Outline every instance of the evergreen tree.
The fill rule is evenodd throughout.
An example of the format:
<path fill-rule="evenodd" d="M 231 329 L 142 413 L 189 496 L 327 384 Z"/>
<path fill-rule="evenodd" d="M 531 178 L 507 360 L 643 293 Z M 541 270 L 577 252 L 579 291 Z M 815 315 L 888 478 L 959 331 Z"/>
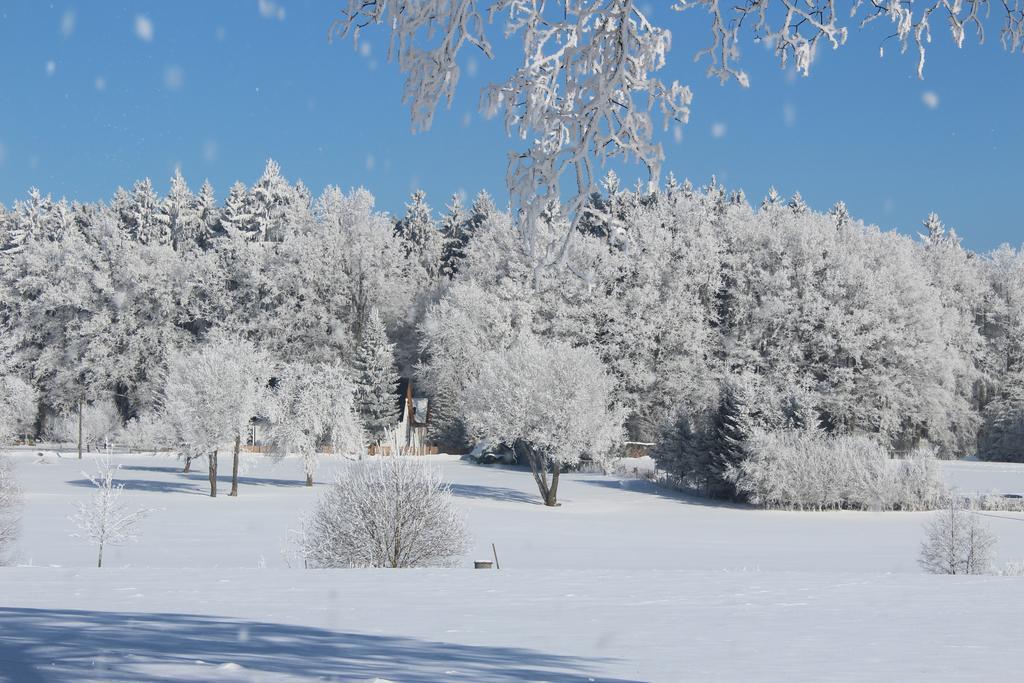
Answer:
<path fill-rule="evenodd" d="M 233 237 L 237 236 L 250 241 L 256 241 L 259 237 L 259 229 L 255 221 L 250 195 L 244 184 L 239 181 L 233 184 L 226 199 L 221 218 L 221 224 L 228 236 Z"/>
<path fill-rule="evenodd" d="M 768 193 L 761 203 L 761 210 L 763 211 L 780 207 L 782 204 L 782 200 L 775 187 L 771 186 Z"/>
<path fill-rule="evenodd" d="M 451 204 L 447 207 L 448 211 L 442 222 L 443 248 L 441 260 L 441 274 L 451 279 L 457 274 L 460 262 L 465 256 L 465 249 L 468 242 L 468 235 L 466 229 L 468 218 L 463 208 L 460 196 L 456 193 L 452 198 Z"/>
<path fill-rule="evenodd" d="M 145 178 L 134 185 L 127 204 L 123 211 L 121 218 L 124 230 L 130 238 L 142 244 L 171 244 L 171 237 L 169 228 L 158 219 L 159 201 L 156 193 L 149 178 Z"/>
<path fill-rule="evenodd" d="M 837 228 L 844 228 L 851 220 L 847 207 L 843 201 L 837 201 L 830 210 L 829 214 L 835 222 Z"/>
<path fill-rule="evenodd" d="M 746 457 L 745 444 L 752 431 L 752 408 L 746 378 L 741 376 L 728 379 L 723 386 L 720 401 L 712 420 L 710 435 L 710 445 L 711 457 L 708 487 L 708 492 L 713 495 L 735 497 L 737 493 L 731 476 Z"/>
<path fill-rule="evenodd" d="M 363 425 L 371 438 L 379 440 L 384 437 L 387 429 L 395 425 L 398 420 L 398 411 L 396 407 L 396 390 L 399 377 L 395 369 L 394 344 L 389 342 L 383 320 L 376 309 L 372 309 L 356 353 L 356 365 L 357 375 L 355 395 L 355 403 Z"/>
<path fill-rule="evenodd" d="M 406 255 L 419 261 L 428 275 L 432 277 L 439 272 L 442 248 L 442 238 L 431 216 L 432 212 L 425 200 L 425 192 L 418 190 L 411 195 L 411 201 L 407 206 L 407 214 L 395 224 L 395 233 L 404 240 Z"/>
<path fill-rule="evenodd" d="M 922 224 L 925 230 L 920 236 L 925 243 L 929 245 L 936 245 L 942 243 L 946 237 L 946 231 L 944 226 L 937 213 L 930 213 Z"/>
<path fill-rule="evenodd" d="M 804 215 L 808 213 L 810 209 L 802 197 L 801 192 L 796 192 L 789 201 L 788 206 L 793 213 L 797 215 Z"/>
<path fill-rule="evenodd" d="M 291 206 L 296 200 L 296 192 L 282 175 L 279 165 L 273 159 L 268 159 L 264 172 L 260 178 L 253 186 L 250 193 L 253 236 L 254 241 L 283 241 L 288 223 L 286 217 Z"/>
<path fill-rule="evenodd" d="M 220 212 L 213 188 L 209 181 L 205 180 L 196 199 L 196 213 L 198 220 L 198 230 L 196 236 L 196 242 L 199 246 L 204 248 L 208 246 L 212 238 L 221 231 L 220 222 Z"/>
<path fill-rule="evenodd" d="M 196 198 L 189 188 L 180 171 L 176 169 L 170 183 L 170 187 L 167 197 L 161 202 L 156 217 L 164 232 L 170 235 L 171 244 L 179 251 L 196 242 L 200 229 L 200 219 Z"/>

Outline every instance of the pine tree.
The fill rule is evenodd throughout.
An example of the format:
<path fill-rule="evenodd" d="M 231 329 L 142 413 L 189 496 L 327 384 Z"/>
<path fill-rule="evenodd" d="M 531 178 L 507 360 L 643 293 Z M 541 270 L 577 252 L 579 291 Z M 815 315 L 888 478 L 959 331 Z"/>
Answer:
<path fill-rule="evenodd" d="M 933 212 L 930 213 L 922 224 L 925 230 L 920 236 L 925 243 L 929 245 L 936 245 L 941 243 L 945 240 L 946 232 L 944 225 L 937 214 Z"/>
<path fill-rule="evenodd" d="M 156 193 L 149 178 L 145 178 L 135 183 L 121 218 L 126 233 L 130 238 L 143 244 L 170 244 L 171 240 L 169 228 L 158 219 L 159 201 Z"/>
<path fill-rule="evenodd" d="M 793 213 L 797 215 L 804 215 L 808 213 L 810 209 L 802 197 L 801 192 L 796 192 L 789 201 L 788 206 Z"/>
<path fill-rule="evenodd" d="M 170 183 L 170 187 L 167 197 L 161 202 L 156 217 L 165 232 L 170 235 L 171 242 L 175 249 L 180 251 L 195 243 L 200 229 L 200 220 L 196 198 L 191 191 L 180 171 L 176 169 Z"/>
<path fill-rule="evenodd" d="M 404 240 L 406 255 L 417 260 L 431 277 L 439 272 L 442 248 L 442 238 L 431 216 L 431 209 L 425 200 L 425 192 L 418 190 L 411 195 L 411 201 L 407 206 L 407 214 L 395 224 L 395 233 Z"/>
<path fill-rule="evenodd" d="M 850 216 L 847 207 L 843 201 L 837 201 L 830 210 L 829 214 L 835 222 L 837 228 L 844 228 L 850 221 Z"/>
<path fill-rule="evenodd" d="M 383 320 L 376 309 L 371 309 L 356 355 L 357 375 L 355 397 L 356 406 L 364 427 L 371 438 L 379 440 L 384 437 L 387 429 L 395 425 L 398 419 L 396 407 L 396 390 L 399 377 L 395 367 L 394 344 L 389 342 Z"/>
<path fill-rule="evenodd" d="M 253 186 L 250 193 L 254 236 L 254 241 L 282 241 L 286 231 L 286 217 L 290 206 L 296 201 L 295 190 L 282 175 L 279 165 L 269 158 L 263 174 Z"/>
<path fill-rule="evenodd" d="M 745 444 L 752 432 L 751 407 L 745 379 L 741 376 L 727 380 L 723 387 L 720 402 L 712 420 L 710 440 L 712 462 L 710 468 L 709 493 L 734 497 L 737 493 L 731 475 L 746 457 Z"/>
<path fill-rule="evenodd" d="M 670 199 L 673 199 L 680 191 L 681 187 L 674 173 L 670 171 L 667 176 L 664 186 L 664 195 Z"/>
<path fill-rule="evenodd" d="M 467 245 L 490 217 L 497 213 L 497 208 L 490 194 L 485 190 L 481 190 L 474 199 L 469 212 L 469 217 L 464 227 L 465 236 Z"/>
<path fill-rule="evenodd" d="M 214 236 L 221 232 L 220 221 L 220 211 L 213 188 L 209 181 L 205 180 L 196 199 L 196 212 L 198 219 L 198 231 L 196 235 L 196 243 L 201 247 L 205 248 Z"/>
<path fill-rule="evenodd" d="M 250 195 L 244 184 L 239 181 L 233 184 L 226 199 L 221 218 L 221 224 L 228 235 L 233 237 L 237 236 L 250 241 L 256 241 L 259 236 L 259 229 L 255 221 Z"/>
<path fill-rule="evenodd" d="M 457 274 L 461 260 L 465 257 L 465 248 L 468 243 L 468 236 L 465 228 L 468 219 L 462 205 L 461 197 L 456 193 L 452 198 L 451 203 L 447 208 L 448 212 L 443 219 L 441 229 L 443 237 L 443 247 L 440 270 L 441 274 L 451 279 Z"/>
<path fill-rule="evenodd" d="M 763 211 L 780 207 L 782 204 L 781 198 L 774 186 L 771 186 L 768 193 L 761 203 L 761 210 Z"/>

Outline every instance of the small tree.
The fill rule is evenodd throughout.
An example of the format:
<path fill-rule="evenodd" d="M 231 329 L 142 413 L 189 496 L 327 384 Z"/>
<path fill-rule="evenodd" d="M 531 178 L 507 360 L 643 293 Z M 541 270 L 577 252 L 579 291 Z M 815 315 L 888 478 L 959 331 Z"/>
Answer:
<path fill-rule="evenodd" d="M 74 535 L 86 538 L 98 546 L 97 567 L 102 567 L 104 547 L 120 545 L 136 540 L 135 529 L 138 522 L 148 514 L 149 510 L 143 509 L 129 511 L 121 500 L 124 484 L 115 484 L 113 479 L 116 468 L 107 457 L 102 457 L 97 460 L 97 475 L 84 474 L 95 487 L 95 491 L 87 502 L 79 504 L 77 513 L 71 518 L 80 532 Z"/>
<path fill-rule="evenodd" d="M 989 528 L 978 519 L 976 514 L 964 509 L 961 501 L 953 496 L 947 509 L 940 511 L 925 526 L 927 536 L 921 547 L 919 563 L 927 572 L 937 574 L 985 574 L 991 570 L 994 549 L 996 538 Z"/>
<path fill-rule="evenodd" d="M 269 368 L 267 358 L 247 341 L 218 336 L 192 353 L 176 353 L 171 359 L 163 396 L 163 413 L 174 430 L 179 444 L 193 457 L 205 453 L 209 466 L 210 497 L 217 497 L 218 450 L 226 443 L 233 442 L 232 496 L 237 496 L 240 443 L 247 433 L 250 421 L 262 404 Z"/>
<path fill-rule="evenodd" d="M 280 454 L 299 453 L 303 458 L 307 486 L 312 486 L 317 464 L 317 449 L 322 445 L 330 444 L 335 452 L 359 450 L 362 445 L 362 429 L 353 409 L 353 389 L 342 368 L 336 365 L 314 365 L 295 363 L 285 367 L 278 373 L 276 389 L 269 398 L 267 412 L 272 425 L 271 436 L 275 452 Z"/>
<path fill-rule="evenodd" d="M 321 499 L 304 527 L 302 549 L 308 565 L 315 567 L 392 567 L 452 566 L 468 550 L 468 537 L 464 521 L 455 506 L 448 486 L 442 482 L 437 470 L 408 458 L 394 456 L 362 461 L 353 465 Z"/>
<path fill-rule="evenodd" d="M 363 425 L 373 439 L 378 440 L 396 423 L 398 416 L 396 390 L 399 377 L 395 369 L 394 344 L 389 343 L 383 320 L 376 309 L 372 308 L 357 351 L 356 363 L 357 375 L 355 391 L 356 406 Z"/>
<path fill-rule="evenodd" d="M 525 455 L 545 505 L 556 506 L 560 470 L 564 467 L 577 464 L 585 453 L 596 459 L 603 458 L 621 435 L 622 415 L 620 410 L 609 405 L 613 382 L 593 350 L 572 347 L 561 342 L 544 342 L 531 335 L 524 335 L 508 350 L 487 354 L 478 378 L 466 389 L 467 424 L 478 439 L 511 445 L 518 456 Z"/>
<path fill-rule="evenodd" d="M 12 469 L 6 459 L 0 459 L 0 566 L 6 561 L 8 550 L 17 537 L 18 527 L 18 513 L 21 502 L 21 494 L 14 477 Z"/>

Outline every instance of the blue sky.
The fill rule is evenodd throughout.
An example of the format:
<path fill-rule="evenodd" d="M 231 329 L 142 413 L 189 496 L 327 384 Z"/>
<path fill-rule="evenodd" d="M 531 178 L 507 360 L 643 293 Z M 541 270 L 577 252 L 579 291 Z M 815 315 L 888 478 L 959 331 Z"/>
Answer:
<path fill-rule="evenodd" d="M 195 188 L 208 177 L 222 198 L 233 180 L 255 181 L 269 156 L 277 160 L 290 180 L 301 179 L 317 193 L 326 185 L 363 186 L 375 193 L 380 209 L 400 213 L 411 189 L 422 186 L 437 209 L 457 190 L 471 195 L 483 187 L 503 198 L 505 155 L 510 146 L 499 121 L 486 121 L 476 111 L 479 89 L 516 58 L 513 53 L 496 66 L 478 58 L 466 63 L 460 94 L 450 111 L 440 112 L 431 131 L 413 135 L 401 99 L 402 76 L 385 59 L 383 33 L 371 34 L 367 52 L 354 51 L 350 42 L 327 44 L 327 28 L 341 1 L 259 0 L 113 3 L 6 0 L 0 12 L 0 200 L 9 206 L 33 185 L 54 195 L 89 201 L 109 198 L 117 187 L 148 175 L 162 192 L 177 165 Z M 1018 197 L 1024 177 L 1024 57 L 1002 52 L 993 28 L 990 42 L 955 50 L 943 29 L 936 31 L 923 83 L 915 77 L 915 55 L 901 55 L 893 43 L 878 57 L 888 25 L 854 33 L 841 51 L 822 51 L 807 79 L 782 70 L 766 50 L 750 42 L 741 62 L 753 79 L 749 89 L 708 79 L 690 57 L 705 43 L 706 15 L 658 9 L 652 16 L 673 28 L 674 46 L 666 76 L 691 85 L 695 94 L 690 124 L 664 135 L 668 169 L 701 185 L 713 175 L 757 200 L 774 184 L 786 196 L 799 189 L 810 205 L 821 210 L 843 198 L 854 215 L 887 229 L 915 232 L 928 211 L 936 211 L 977 251 L 1024 242 L 1024 219 Z M 622 174 L 635 179 L 636 168 Z"/>

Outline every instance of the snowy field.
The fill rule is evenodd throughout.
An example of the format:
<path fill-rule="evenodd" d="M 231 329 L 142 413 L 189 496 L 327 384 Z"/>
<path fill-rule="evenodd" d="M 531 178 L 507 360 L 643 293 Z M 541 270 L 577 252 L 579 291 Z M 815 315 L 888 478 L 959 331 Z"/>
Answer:
<path fill-rule="evenodd" d="M 301 462 L 246 455 L 239 497 L 210 499 L 201 462 L 186 476 L 171 456 L 116 456 L 129 505 L 156 508 L 140 525 L 140 542 L 106 550 L 104 569 L 96 570 L 94 549 L 74 537 L 67 517 L 91 491 L 82 470 L 92 470 L 91 460 L 21 451 L 10 456 L 26 498 L 15 566 L 0 569 L 0 680 L 240 680 L 546 681 L 806 680 L 967 680 L 987 676 L 1014 677 L 1024 666 L 1024 622 L 1020 615 L 1021 578 L 922 575 L 915 562 L 927 513 L 792 513 L 723 505 L 662 491 L 643 481 L 587 474 L 568 474 L 560 487 L 561 508 L 543 508 L 528 471 L 471 465 L 449 456 L 430 458 L 441 467 L 469 521 L 476 545 L 460 570 L 303 570 L 289 565 L 287 537 L 324 486 L 304 487 Z M 945 465 L 948 480 L 963 491 L 1024 492 L 1024 466 L 962 462 Z M 1024 559 L 1024 514 L 1000 513 L 986 520 L 998 536 L 997 564 Z M 473 559 L 490 559 L 490 543 L 497 544 L 501 571 L 469 570 Z M 325 459 L 317 481 L 328 482 L 343 463 Z"/>

